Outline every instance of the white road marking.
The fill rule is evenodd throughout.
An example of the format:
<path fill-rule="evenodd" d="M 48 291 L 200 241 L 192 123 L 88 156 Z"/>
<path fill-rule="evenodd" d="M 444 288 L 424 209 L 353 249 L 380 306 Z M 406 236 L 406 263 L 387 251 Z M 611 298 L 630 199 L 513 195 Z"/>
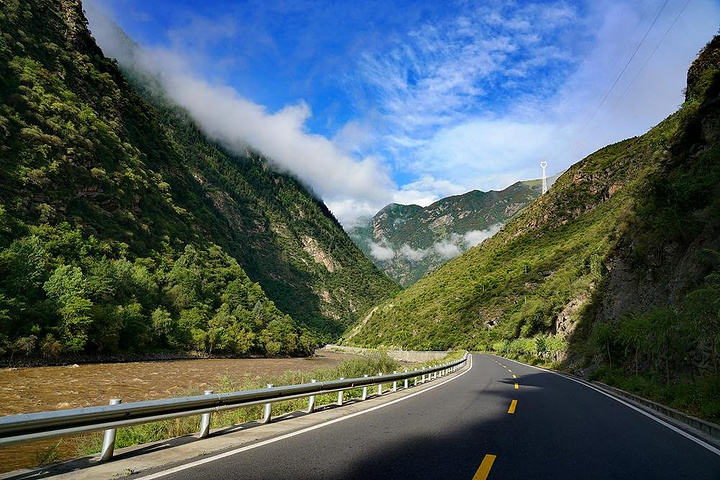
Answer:
<path fill-rule="evenodd" d="M 392 405 L 437 388 L 457 379 L 469 372 L 472 368 L 472 356 L 468 354 L 469 365 L 468 369 L 456 376 L 423 390 L 419 391 L 398 399 L 361 411 L 341 417 L 296 431 L 249 445 L 213 456 L 182 465 L 146 476 L 139 477 L 145 480 L 149 480 L 159 478 L 201 465 L 273 443 L 337 423 L 351 418 L 378 410 L 387 406 Z"/>
<path fill-rule="evenodd" d="M 683 436 L 708 450 L 716 455 L 720 456 L 720 450 L 712 445 L 699 438 L 694 436 L 650 413 L 602 390 L 590 384 L 585 383 L 568 376 L 566 376 L 554 371 L 526 364 L 512 360 L 506 359 L 515 363 L 539 370 L 559 376 L 594 390 L 628 407 L 666 427 Z"/>

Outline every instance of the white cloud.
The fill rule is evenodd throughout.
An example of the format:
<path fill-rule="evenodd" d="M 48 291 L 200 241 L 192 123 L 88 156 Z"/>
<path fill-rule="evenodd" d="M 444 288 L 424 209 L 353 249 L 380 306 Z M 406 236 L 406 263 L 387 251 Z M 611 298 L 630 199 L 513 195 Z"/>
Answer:
<path fill-rule="evenodd" d="M 504 119 L 495 120 L 489 119 L 475 119 L 450 128 L 440 130 L 432 139 L 429 146 L 422 154 L 424 165 L 438 171 L 444 166 L 463 170 L 480 168 L 487 173 L 493 173 L 519 167 L 530 158 L 547 158 L 552 152 L 557 140 L 558 129 L 554 125 L 525 123 Z"/>
<path fill-rule="evenodd" d="M 376 87 L 377 101 L 391 133 L 384 136 L 385 146 L 397 158 L 396 167 L 419 178 L 425 175 L 457 185 L 460 189 L 502 189 L 517 180 L 540 177 L 539 161 L 548 161 L 550 174 L 561 171 L 603 146 L 642 133 L 676 110 L 682 99 L 686 70 L 701 47 L 716 33 L 720 4 L 712 0 L 699 0 L 690 3 L 664 41 L 662 37 L 685 5 L 685 0 L 652 3 L 623 0 L 605 0 L 576 4 L 565 2 L 487 4 L 462 13 L 457 19 L 418 28 L 390 50 L 362 57 L 360 72 Z M 642 39 L 656 14 L 664 4 L 668 3 L 647 38 L 607 99 L 600 103 Z"/>
<path fill-rule="evenodd" d="M 717 30 L 720 6 L 716 0 L 692 1 L 662 44 L 658 43 L 685 4 L 685 0 L 669 0 L 659 20 L 608 98 L 599 105 L 664 2 L 638 2 L 631 0 L 505 2 L 498 0 L 486 2 L 461 2 L 430 21 L 412 23 L 383 40 L 357 43 L 355 70 L 336 74 L 346 80 L 354 117 L 331 138 L 308 131 L 313 108 L 301 98 L 276 110 L 251 102 L 230 85 L 208 80 L 220 75 L 201 53 L 214 42 L 253 38 L 254 55 L 279 55 L 270 33 L 260 24 L 225 19 L 216 25 L 201 18 L 191 21 L 184 30 L 169 32 L 170 48 L 146 50 L 138 62 L 159 76 L 172 97 L 190 111 L 210 136 L 240 152 L 249 143 L 273 159 L 277 168 L 292 172 L 315 189 L 346 228 L 356 223 L 358 217 L 372 215 L 389 202 L 427 205 L 443 197 L 475 189 L 501 189 L 521 179 L 540 177 L 539 161 L 549 162 L 548 174 L 559 172 L 599 147 L 643 132 L 669 114 L 681 103 L 686 71 L 698 51 Z M 108 55 L 128 56 L 99 21 L 91 15 L 91 28 Z M 403 179 L 399 188 L 392 176 Z M 450 245 L 439 249 L 450 255 Z"/>
<path fill-rule="evenodd" d="M 414 249 L 407 244 L 403 244 L 400 249 L 393 253 L 393 256 L 399 256 L 404 257 L 412 262 L 418 262 L 433 254 L 437 255 L 443 260 L 449 260 L 458 256 L 463 252 L 479 244 L 486 239 L 492 236 L 500 230 L 503 224 L 497 223 L 485 230 L 474 230 L 461 234 L 454 233 L 445 239 L 437 242 L 425 249 Z M 392 251 L 391 246 L 386 243 L 384 247 Z M 383 252 L 388 255 L 390 252 Z"/>
<path fill-rule="evenodd" d="M 287 106 L 278 112 L 270 113 L 263 107 L 244 99 L 232 88 L 220 85 L 212 85 L 179 69 L 172 70 L 173 62 L 164 61 L 168 52 L 154 51 L 143 58 L 144 68 L 156 69 L 170 97 L 189 110 L 208 135 L 239 153 L 243 152 L 249 144 L 258 149 L 266 155 L 280 168 L 291 172 L 312 186 L 321 196 L 332 198 L 341 197 L 364 198 L 383 201 L 394 186 L 389 176 L 377 158 L 370 156 L 357 160 L 344 153 L 328 139 L 322 136 L 308 133 L 304 126 L 311 114 L 310 107 L 303 102 Z"/>
<path fill-rule="evenodd" d="M 370 148 L 376 141 L 373 129 L 357 121 L 349 121 L 335 135 L 331 141 L 344 151 L 349 153 L 363 155 L 363 152 Z"/>
<path fill-rule="evenodd" d="M 183 54 L 163 48 L 130 50 L 118 30 L 97 16 L 97 12 L 91 17 L 93 33 L 106 54 L 156 77 L 170 98 L 187 109 L 207 135 L 240 155 L 250 145 L 270 158 L 276 168 L 292 173 L 312 187 L 329 205 L 339 207 L 334 213 L 342 222 L 351 223 L 361 211 L 371 207 L 375 212 L 390 201 L 397 187 L 390 177 L 388 169 L 376 156 L 368 155 L 358 159 L 352 156 L 326 137 L 307 132 L 306 124 L 312 113 L 309 105 L 303 100 L 273 112 L 244 98 L 233 88 L 227 85 L 211 83 L 202 77 Z M 358 136 L 360 131 L 355 125 L 349 125 L 344 137 Z"/>
<path fill-rule="evenodd" d="M 503 225 L 499 223 L 491 226 L 485 230 L 475 230 L 467 232 L 463 235 L 463 239 L 469 248 L 473 247 L 479 244 L 486 239 L 491 237 L 500 230 Z"/>
<path fill-rule="evenodd" d="M 413 262 L 417 262 L 425 258 L 431 251 L 428 249 L 414 249 L 407 244 L 403 244 L 398 253 L 399 255 L 403 256 L 409 260 Z"/>
<path fill-rule="evenodd" d="M 455 238 L 452 238 L 438 242 L 433 245 L 433 248 L 443 259 L 448 260 L 456 257 L 460 255 L 461 251 L 459 245 L 456 243 L 457 239 Z"/>
<path fill-rule="evenodd" d="M 381 261 L 385 261 L 390 260 L 395 257 L 395 253 L 391 247 L 385 244 L 377 243 L 370 241 L 369 244 L 371 250 L 371 254 L 376 260 Z"/>
<path fill-rule="evenodd" d="M 406 184 L 399 190 L 393 193 L 393 202 L 400 204 L 413 204 L 423 206 L 427 206 L 442 198 L 452 195 L 464 193 L 468 190 L 464 187 L 453 183 L 447 180 L 439 180 L 426 173 L 416 180 Z"/>

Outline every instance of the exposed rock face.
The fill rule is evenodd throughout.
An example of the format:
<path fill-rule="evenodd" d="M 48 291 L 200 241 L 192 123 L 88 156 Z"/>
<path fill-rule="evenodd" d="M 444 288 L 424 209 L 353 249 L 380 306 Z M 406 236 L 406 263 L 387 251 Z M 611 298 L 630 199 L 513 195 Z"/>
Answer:
<path fill-rule="evenodd" d="M 309 236 L 303 236 L 302 238 L 303 250 L 307 253 L 314 259 L 316 263 L 322 264 L 326 268 L 328 272 L 334 272 L 339 267 L 336 267 L 336 263 L 331 256 L 325 253 L 321 248 L 317 240 Z"/>
<path fill-rule="evenodd" d="M 581 292 L 580 294 L 569 302 L 555 320 L 555 333 L 566 337 L 570 336 L 574 331 L 577 325 L 578 320 L 583 308 L 586 307 L 590 299 L 590 292 Z"/>

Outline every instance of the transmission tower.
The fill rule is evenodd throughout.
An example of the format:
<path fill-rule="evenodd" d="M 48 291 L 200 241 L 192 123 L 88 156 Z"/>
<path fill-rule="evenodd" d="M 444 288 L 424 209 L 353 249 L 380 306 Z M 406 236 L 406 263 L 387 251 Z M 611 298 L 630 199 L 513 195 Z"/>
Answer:
<path fill-rule="evenodd" d="M 542 194 L 546 193 L 548 189 L 547 185 L 547 181 L 546 172 L 547 162 L 544 161 L 540 163 L 540 165 L 542 169 Z"/>

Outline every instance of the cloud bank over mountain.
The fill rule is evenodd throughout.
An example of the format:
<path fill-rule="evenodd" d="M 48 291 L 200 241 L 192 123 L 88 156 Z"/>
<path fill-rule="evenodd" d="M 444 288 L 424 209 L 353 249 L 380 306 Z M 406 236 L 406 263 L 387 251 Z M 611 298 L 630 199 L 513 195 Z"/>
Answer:
<path fill-rule="evenodd" d="M 716 28 L 720 5 L 711 0 L 652 2 L 613 0 L 569 2 L 443 2 L 441 7 L 431 2 L 363 5 L 339 2 L 323 7 L 314 4 L 290 5 L 280 1 L 214 2 L 212 6 L 179 7 L 170 2 L 92 0 L 88 13 L 91 29 L 106 54 L 156 75 L 171 98 L 189 110 L 207 134 L 238 152 L 251 145 L 271 158 L 275 168 L 292 172 L 314 189 L 346 227 L 392 203 L 427 205 L 443 197 L 476 189 L 501 189 L 518 180 L 539 177 L 539 161 L 548 161 L 550 174 L 563 170 L 600 146 L 641 133 L 674 110 L 681 101 L 685 69 Z M 101 10 L 136 37 L 142 48 L 129 55 L 127 45 L 108 22 L 102 19 Z"/>

